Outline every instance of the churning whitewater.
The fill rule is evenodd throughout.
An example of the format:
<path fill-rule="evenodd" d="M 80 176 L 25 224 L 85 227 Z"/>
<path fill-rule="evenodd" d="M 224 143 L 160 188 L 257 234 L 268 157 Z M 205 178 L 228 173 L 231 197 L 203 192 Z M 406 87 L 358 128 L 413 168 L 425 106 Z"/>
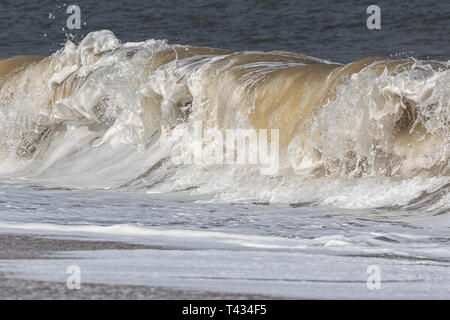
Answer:
<path fill-rule="evenodd" d="M 1 113 L 0 124 L 0 168 L 3 176 L 40 181 L 59 186 L 127 190 L 144 190 L 151 193 L 188 190 L 193 195 L 209 195 L 212 201 L 249 201 L 330 204 L 346 207 L 418 206 L 427 212 L 440 213 L 449 211 L 449 155 L 450 79 L 449 62 L 369 58 L 343 65 L 295 53 L 277 51 L 265 52 L 248 51 L 240 52 L 169 44 L 164 40 L 149 40 L 137 43 L 122 43 L 108 30 L 89 33 L 78 46 L 70 41 L 50 57 L 20 56 L 0 60 Z M 261 174 L 261 164 L 198 163 L 192 160 L 194 144 L 187 132 L 193 132 L 199 122 L 204 130 L 212 128 L 224 134 L 230 129 L 278 130 L 276 135 L 268 133 L 268 153 L 276 160 L 277 170 L 269 174 Z M 214 139 L 203 139 L 202 150 L 216 150 L 226 148 Z"/>

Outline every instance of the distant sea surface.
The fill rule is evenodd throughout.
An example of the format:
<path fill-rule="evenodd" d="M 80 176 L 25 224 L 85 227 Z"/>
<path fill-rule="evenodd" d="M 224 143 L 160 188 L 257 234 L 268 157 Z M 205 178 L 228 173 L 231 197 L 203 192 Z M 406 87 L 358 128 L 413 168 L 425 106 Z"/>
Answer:
<path fill-rule="evenodd" d="M 220 1 L 215 0 L 169 1 L 154 0 L 150 1 L 133 0 L 87 1 L 72 1 L 81 8 L 82 30 L 62 30 L 66 25 L 67 14 L 66 9 L 70 1 L 36 0 L 5 0 L 0 3 L 0 56 L 5 57 L 23 54 L 33 54 L 48 55 L 59 49 L 66 39 L 66 33 L 71 33 L 80 41 L 88 32 L 109 29 L 124 42 L 152 39 L 166 39 L 173 43 L 224 48 L 236 51 L 249 50 L 282 50 L 291 51 L 339 62 L 347 62 L 369 56 L 429 57 L 447 61 L 450 57 L 449 27 L 450 23 L 450 3 L 445 1 L 354 1 L 255 0 L 243 1 L 238 0 Z M 367 6 L 377 4 L 381 10 L 381 30 L 368 30 L 366 26 Z"/>

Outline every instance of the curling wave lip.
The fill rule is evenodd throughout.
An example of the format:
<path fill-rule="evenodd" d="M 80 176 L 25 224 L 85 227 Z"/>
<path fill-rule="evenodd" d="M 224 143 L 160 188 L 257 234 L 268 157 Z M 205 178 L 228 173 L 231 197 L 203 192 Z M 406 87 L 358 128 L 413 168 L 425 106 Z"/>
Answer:
<path fill-rule="evenodd" d="M 0 135 L 2 171 L 8 174 L 91 188 L 144 188 L 151 191 L 194 190 L 200 193 L 224 193 L 240 184 L 249 191 L 239 199 L 262 198 L 273 202 L 280 199 L 274 190 L 287 184 L 292 188 L 311 185 L 315 179 L 330 179 L 374 178 L 405 179 L 438 177 L 445 181 L 449 174 L 448 157 L 449 135 L 449 68 L 447 62 L 369 58 L 343 65 L 295 53 L 277 51 L 267 52 L 231 52 L 227 50 L 168 44 L 165 40 L 148 40 L 143 42 L 122 44 L 108 29 L 88 34 L 78 46 L 70 42 L 50 57 L 21 56 L 0 60 L 1 110 Z M 257 165 L 182 165 L 190 162 L 182 160 L 192 156 L 192 143 L 175 132 L 192 129 L 199 120 L 207 127 L 225 131 L 229 129 L 278 129 L 280 168 L 273 176 L 261 177 Z"/>

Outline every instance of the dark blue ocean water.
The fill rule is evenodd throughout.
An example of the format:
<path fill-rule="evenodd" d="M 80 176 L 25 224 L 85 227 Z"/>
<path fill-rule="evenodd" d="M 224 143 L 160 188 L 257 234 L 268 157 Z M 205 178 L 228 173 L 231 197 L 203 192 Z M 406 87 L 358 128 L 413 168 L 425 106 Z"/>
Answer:
<path fill-rule="evenodd" d="M 1 0 L 0 5 L 0 57 L 24 54 L 35 54 L 48 55 L 60 48 L 66 39 L 66 19 L 70 16 L 66 12 L 67 5 L 76 4 L 81 8 L 82 29 L 69 31 L 75 36 L 74 42 L 78 41 L 89 32 L 104 29 L 111 29 L 121 41 L 141 41 L 147 39 L 167 39 L 172 43 L 217 47 L 235 50 L 288 50 L 340 62 L 345 62 L 368 56 L 391 56 L 427 58 L 446 60 L 450 58 L 450 2 L 417 0 L 401 1 L 353 1 L 255 0 L 244 1 L 240 0 L 219 1 L 215 0 L 153 0 L 149 1 L 137 0 L 85 0 L 81 1 L 39 0 Z M 366 26 L 366 8 L 373 3 L 381 8 L 381 30 L 369 30 Z"/>

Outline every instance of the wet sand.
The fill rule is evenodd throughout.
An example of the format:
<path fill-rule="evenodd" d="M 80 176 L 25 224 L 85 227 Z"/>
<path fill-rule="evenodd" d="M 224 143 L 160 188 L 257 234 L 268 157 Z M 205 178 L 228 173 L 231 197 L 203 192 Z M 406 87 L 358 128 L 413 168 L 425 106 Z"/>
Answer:
<path fill-rule="evenodd" d="M 41 259 L 50 258 L 55 259 L 55 257 L 51 257 L 52 253 L 64 251 L 102 250 L 153 249 L 164 249 L 164 247 L 149 246 L 110 241 L 94 241 L 72 240 L 45 238 L 40 236 L 16 234 L 0 234 L 0 260 L 19 259 Z"/>
<path fill-rule="evenodd" d="M 125 285 L 115 285 L 83 283 L 80 290 L 70 290 L 66 288 L 66 284 L 61 282 L 41 281 L 20 279 L 16 274 L 0 272 L 0 300 L 30 299 L 73 299 L 77 300 L 94 299 L 189 299 L 197 300 L 202 299 L 273 299 L 273 297 L 258 295 L 219 293 L 171 288 Z M 105 250 L 121 250 L 154 249 L 165 250 L 170 249 L 163 247 L 131 244 L 111 241 L 91 241 L 44 238 L 40 236 L 16 234 L 0 234 L 0 267 L 1 260 L 16 259 L 23 259 L 25 263 L 31 263 L 33 259 L 61 259 L 61 257 L 52 257 L 52 253 L 66 251 Z"/>

